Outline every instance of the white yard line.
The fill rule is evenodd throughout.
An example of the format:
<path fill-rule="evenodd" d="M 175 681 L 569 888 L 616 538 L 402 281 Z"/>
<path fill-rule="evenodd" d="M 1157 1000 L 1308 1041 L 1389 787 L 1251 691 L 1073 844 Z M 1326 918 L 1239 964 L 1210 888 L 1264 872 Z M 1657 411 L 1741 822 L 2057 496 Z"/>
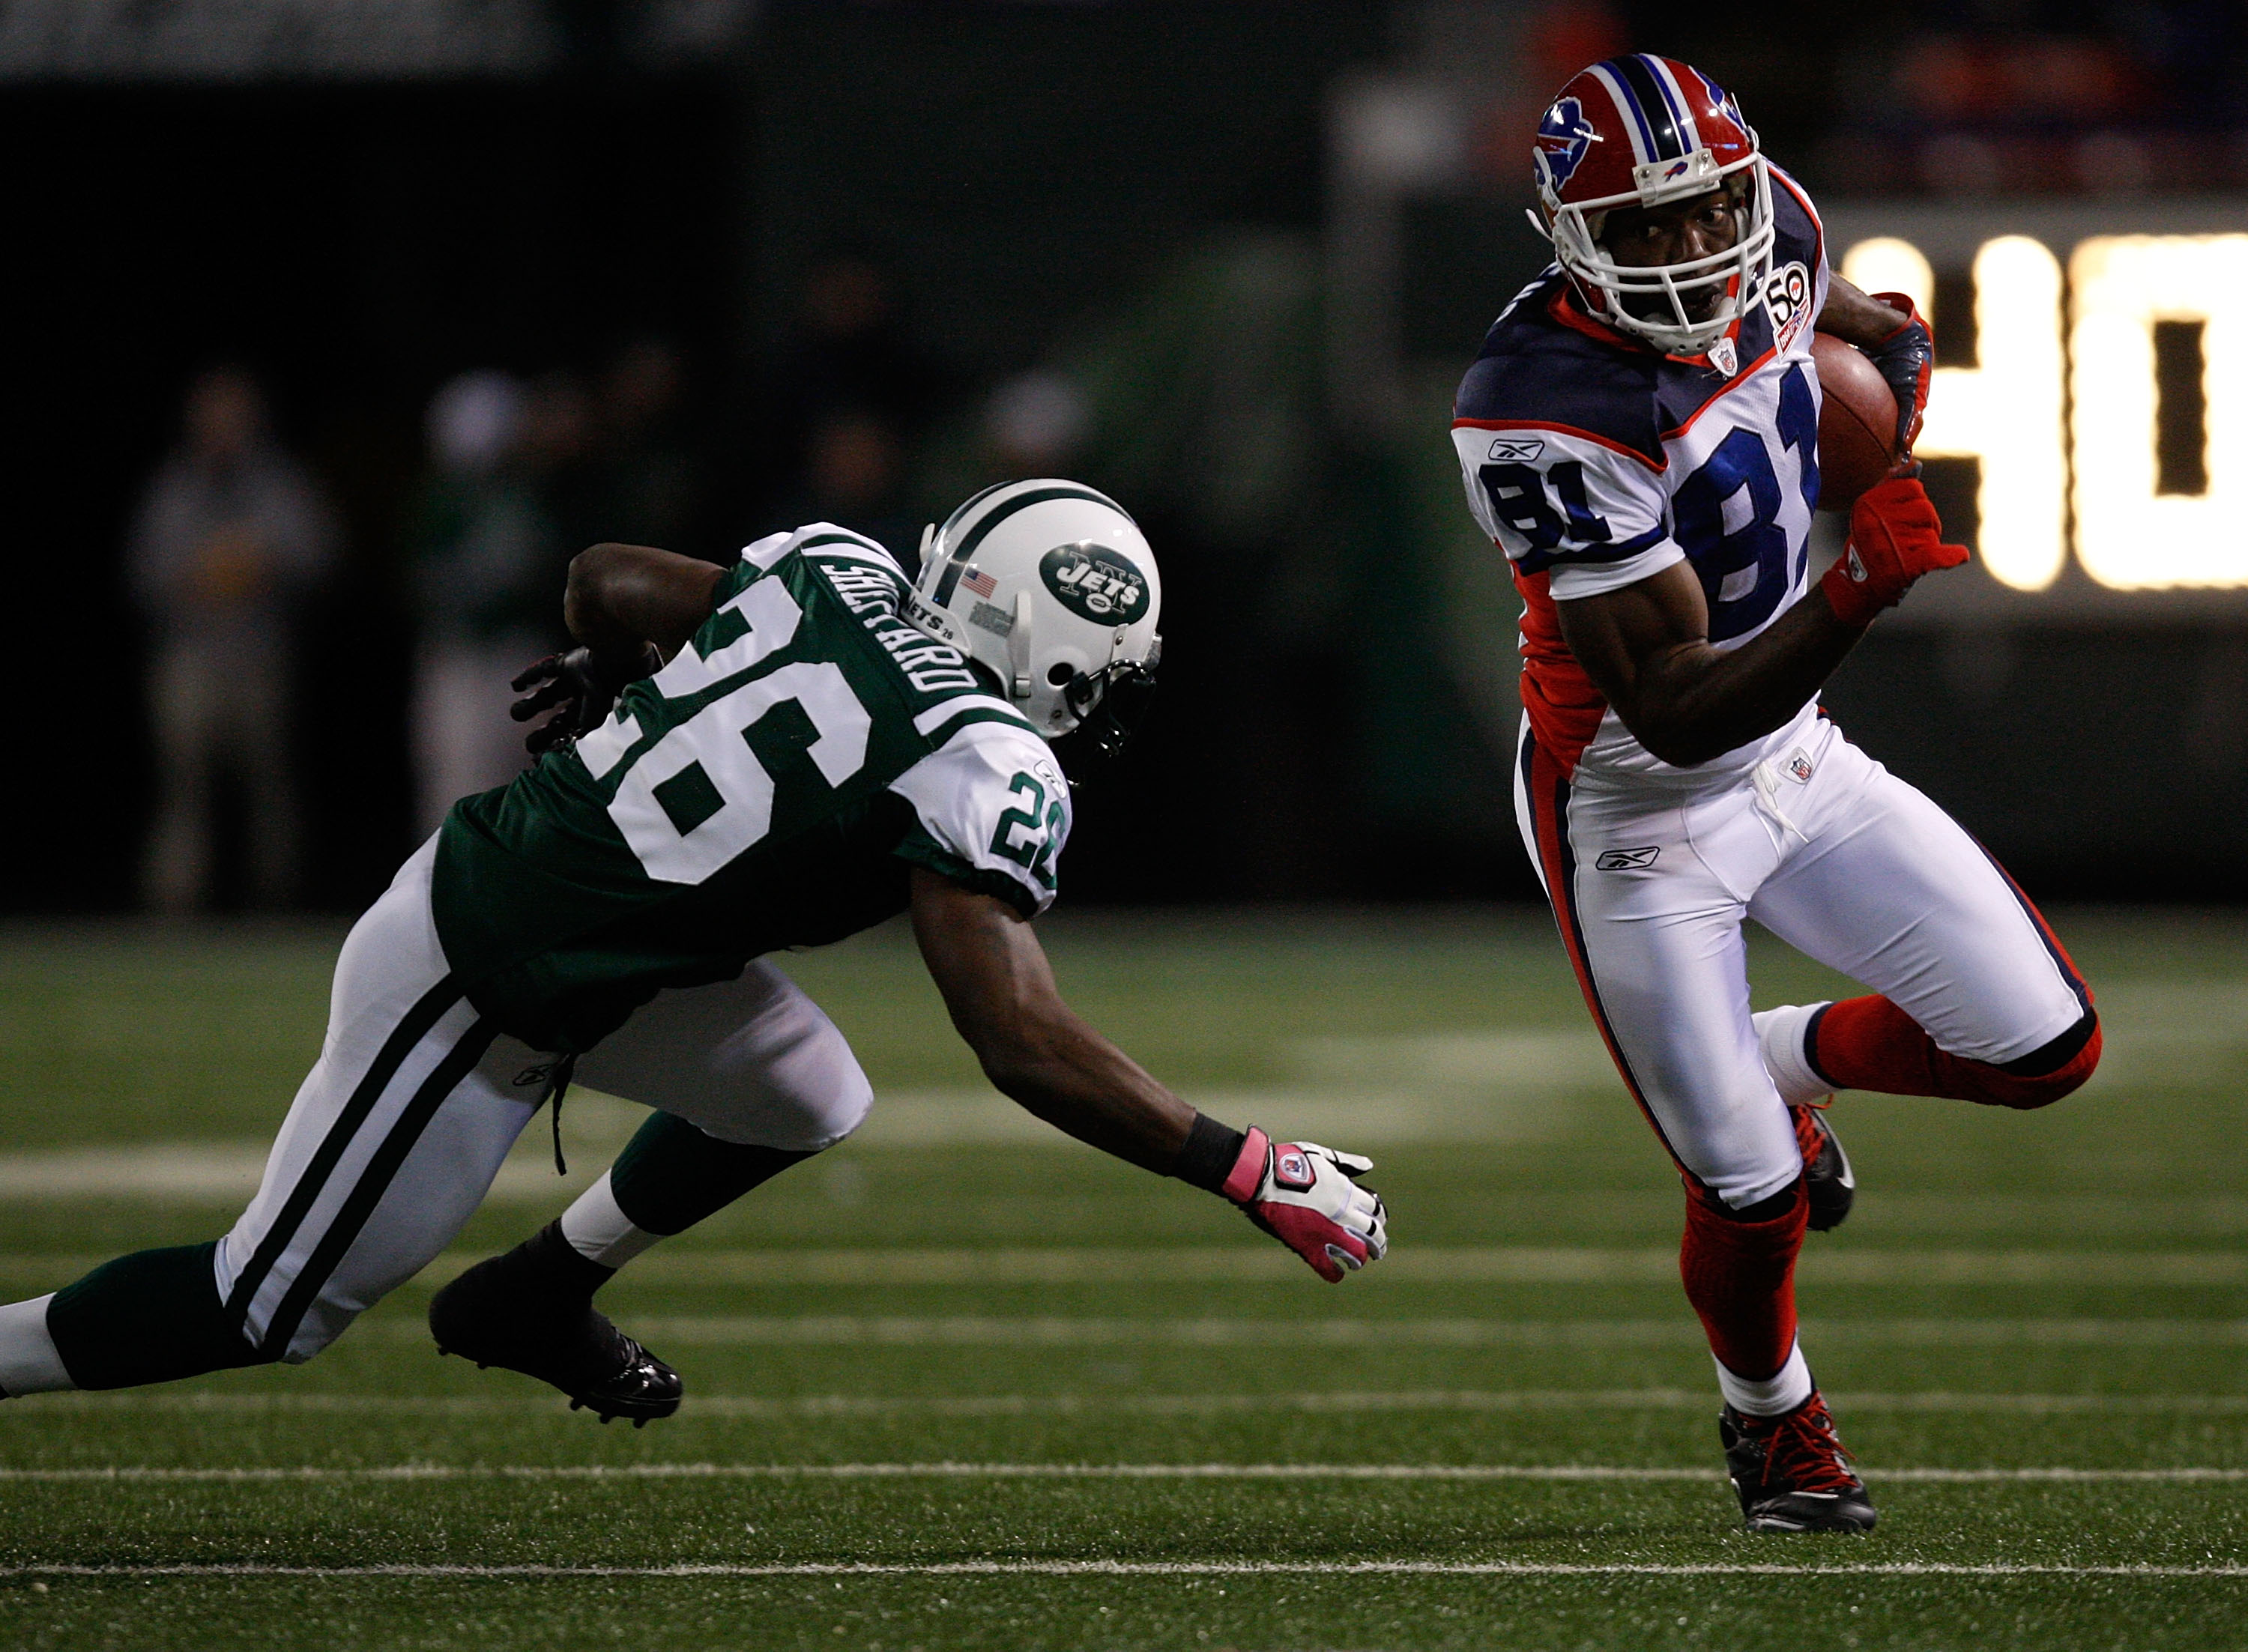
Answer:
<path fill-rule="evenodd" d="M 1148 1251 L 1093 1248 L 659 1251 L 634 1265 L 634 1278 L 667 1285 L 938 1285 L 1247 1283 L 1292 1277 L 1293 1259 L 1278 1250 L 1215 1245 Z M 2248 1251 L 2217 1250 L 2183 1252 L 1926 1250 L 1850 1250 L 1812 1247 L 1800 1265 L 1806 1281 L 1833 1285 L 2003 1287 L 2069 1285 L 2217 1286 L 2248 1284 Z M 1449 1285 L 1676 1285 L 1676 1247 L 1501 1246 L 1402 1249 L 1381 1264 L 1381 1277 L 1390 1281 Z M 449 1273 L 477 1258 L 447 1257 L 437 1266 Z"/>
<path fill-rule="evenodd" d="M 925 1478 L 982 1479 L 1267 1481 L 1400 1481 L 1711 1482 L 1724 1477 L 1717 1469 L 1591 1465 L 1509 1464 L 876 1463 L 818 1464 L 704 1463 L 547 1465 L 413 1463 L 357 1468 L 318 1466 L 0 1468 L 0 1483 L 214 1483 L 530 1481 L 731 1479 L 876 1480 Z M 2065 1483 L 2227 1484 L 2248 1481 L 2248 1469 L 2205 1467 L 2131 1470 L 2033 1467 L 2006 1469 L 1902 1468 L 1868 1471 L 1872 1481 L 1942 1484 Z"/>
<path fill-rule="evenodd" d="M 1278 1336 L 1296 1346 L 1489 1348 L 1702 1347 L 1702 1328 L 1683 1308 L 1669 1318 L 1543 1320 L 1443 1318 L 1278 1320 L 1271 1318 L 1134 1319 L 1065 1316 L 644 1315 L 620 1313 L 627 1328 L 644 1340 L 670 1346 L 730 1347 L 867 1345 L 1025 1347 L 1127 1345 L 1270 1348 Z M 2248 1347 L 2248 1319 L 1885 1318 L 1811 1318 L 1802 1321 L 1806 1345 L 1929 1348 L 2039 1347 Z M 349 1333 L 355 1342 L 374 1338 L 426 1346 L 428 1334 L 419 1312 L 393 1310 L 372 1315 Z M 75 1267 L 54 1267 L 36 1276 L 51 1287 L 98 1265 L 90 1257 Z"/>
<path fill-rule="evenodd" d="M 1718 1403 L 1713 1393 L 1688 1388 L 1595 1390 L 1448 1390 L 1312 1393 L 956 1395 L 813 1395 L 785 1397 L 690 1394 L 685 1405 L 696 1416 L 761 1419 L 853 1416 L 1191 1416 L 1285 1411 L 1319 1414 L 1576 1410 L 1704 1410 Z M 61 1395 L 31 1396 L 26 1409 L 45 1411 L 94 1407 L 175 1414 L 392 1414 L 422 1416 L 521 1416 L 535 1409 L 535 1391 L 516 1388 L 503 1395 L 320 1393 L 271 1394 L 121 1392 L 94 1399 Z M 1927 1391 L 1916 1393 L 1846 1392 L 1840 1398 L 1847 1415 L 1949 1413 L 2248 1416 L 2248 1395 L 2169 1394 L 2104 1395 Z"/>
<path fill-rule="evenodd" d="M 1702 1328 L 1683 1311 L 1674 1318 L 1637 1320 L 1323 1319 L 1280 1320 L 1259 1318 L 1134 1319 L 1057 1316 L 634 1315 L 627 1327 L 647 1342 L 683 1346 L 860 1345 L 1003 1347 L 1148 1346 L 1271 1347 L 1278 1337 L 1295 1345 L 1364 1347 L 1515 1347 L 1701 1346 Z M 1831 1341 L 1895 1346 L 2248 1346 L 2248 1320 L 2162 1319 L 2096 1320 L 1873 1319 L 1857 1320 L 1814 1318 L 1803 1322 L 1806 1344 L 1814 1347 Z M 416 1316 L 375 1320 L 363 1333 L 426 1342 L 427 1332 Z"/>
<path fill-rule="evenodd" d="M 1801 1565 L 1743 1563 L 1572 1563 L 1374 1560 L 1348 1562 L 1051 1560 L 1006 1559 L 915 1563 L 846 1562 L 686 1564 L 661 1566 L 427 1564 L 308 1566 L 255 1563 L 88 1566 L 58 1564 L 0 1566 L 0 1576 L 105 1579 L 240 1577 L 413 1579 L 706 1579 L 995 1576 L 1196 1577 L 1402 1575 L 1569 1577 L 1593 1576 L 1762 1576 L 1975 1577 L 2248 1578 L 2248 1565 L 1847 1562 Z"/>
<path fill-rule="evenodd" d="M 1146 1250 L 1097 1247 L 658 1251 L 634 1264 L 632 1278 L 662 1285 L 937 1285 L 1250 1284 L 1294 1278 L 1295 1260 L 1276 1248 L 1241 1244 Z M 1998 1288 L 2053 1285 L 2223 1286 L 2248 1285 L 2248 1249 L 2217 1249 L 2187 1251 L 1833 1248 L 1817 1244 L 1806 1250 L 1800 1267 L 1806 1281 L 1831 1285 Z M 1380 1265 L 1380 1277 L 1393 1282 L 1447 1285 L 1658 1285 L 1675 1289 L 1678 1266 L 1675 1246 L 1556 1246 L 1423 1247 L 1397 1251 Z M 96 1260 L 86 1257 L 0 1255 L 0 1272 L 65 1282 Z M 480 1258 L 475 1252 L 451 1252 L 439 1258 L 422 1277 L 429 1284 L 450 1278 Z"/>

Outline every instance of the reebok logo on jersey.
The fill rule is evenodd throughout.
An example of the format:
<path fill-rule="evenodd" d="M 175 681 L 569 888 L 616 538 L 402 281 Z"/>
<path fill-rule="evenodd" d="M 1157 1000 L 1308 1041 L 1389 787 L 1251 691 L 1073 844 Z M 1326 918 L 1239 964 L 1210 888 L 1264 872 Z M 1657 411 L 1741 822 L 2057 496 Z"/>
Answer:
<path fill-rule="evenodd" d="M 1491 443 L 1488 456 L 1490 461 L 1518 463 L 1533 463 L 1542 453 L 1545 443 L 1542 440 L 1530 439 L 1498 438 Z"/>
<path fill-rule="evenodd" d="M 1596 869 L 1603 871 L 1621 871 L 1644 869 L 1653 866 L 1659 855 L 1659 846 L 1605 851 L 1595 860 Z"/>

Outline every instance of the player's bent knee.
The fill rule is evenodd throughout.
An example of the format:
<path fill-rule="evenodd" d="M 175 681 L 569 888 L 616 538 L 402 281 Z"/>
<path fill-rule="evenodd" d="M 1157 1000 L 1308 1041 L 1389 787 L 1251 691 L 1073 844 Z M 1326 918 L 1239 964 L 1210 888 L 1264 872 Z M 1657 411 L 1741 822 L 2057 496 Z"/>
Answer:
<path fill-rule="evenodd" d="M 874 1102 L 873 1086 L 837 1034 L 835 1042 L 840 1055 L 815 1064 L 798 1062 L 786 1073 L 770 1073 L 721 1106 L 696 1109 L 690 1121 L 719 1141 L 799 1153 L 818 1153 L 841 1143 L 864 1122 Z"/>
<path fill-rule="evenodd" d="M 842 1032 L 814 1008 L 817 1021 L 767 1075 L 777 1103 L 757 1138 L 763 1145 L 806 1152 L 819 1152 L 842 1142 L 863 1123 L 874 1104 L 874 1089 Z"/>
<path fill-rule="evenodd" d="M 840 1144 L 861 1126 L 872 1110 L 874 1094 L 870 1082 L 853 1059 L 846 1070 L 830 1066 L 818 1092 L 799 1097 L 798 1118 L 788 1134 L 792 1139 L 767 1144 L 813 1154 Z"/>
<path fill-rule="evenodd" d="M 874 1098 L 872 1084 L 853 1063 L 849 1082 L 838 1086 L 823 1108 L 820 1123 L 827 1138 L 819 1144 L 819 1150 L 840 1144 L 863 1124 L 872 1110 Z"/>
<path fill-rule="evenodd" d="M 2096 1071 L 2104 1042 L 2095 1011 L 2087 1010 L 2082 1018 L 2063 1034 L 2025 1057 L 1999 1065 L 1963 1061 L 1974 1101 L 2029 1111 L 2053 1104 L 2079 1089 Z"/>
<path fill-rule="evenodd" d="M 818 1152 L 838 1144 L 860 1128 L 873 1107 L 874 1090 L 844 1035 L 812 1001 L 776 971 L 768 971 L 773 990 L 757 1012 L 727 1043 L 714 1065 L 714 1095 L 671 1108 L 718 1140 L 797 1152 Z"/>

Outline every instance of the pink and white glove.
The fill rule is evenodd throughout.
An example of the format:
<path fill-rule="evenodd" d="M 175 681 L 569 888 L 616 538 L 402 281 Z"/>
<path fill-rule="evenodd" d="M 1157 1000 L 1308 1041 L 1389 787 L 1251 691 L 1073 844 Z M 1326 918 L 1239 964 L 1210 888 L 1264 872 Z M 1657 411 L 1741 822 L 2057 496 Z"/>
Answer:
<path fill-rule="evenodd" d="M 1294 1251 L 1322 1278 L 1333 1283 L 1387 1253 L 1386 1212 L 1380 1196 L 1358 1186 L 1354 1178 L 1373 1169 L 1372 1160 L 1311 1143 L 1274 1143 L 1260 1128 L 1249 1127 L 1237 1159 L 1219 1190 L 1244 1210 L 1251 1221 Z"/>

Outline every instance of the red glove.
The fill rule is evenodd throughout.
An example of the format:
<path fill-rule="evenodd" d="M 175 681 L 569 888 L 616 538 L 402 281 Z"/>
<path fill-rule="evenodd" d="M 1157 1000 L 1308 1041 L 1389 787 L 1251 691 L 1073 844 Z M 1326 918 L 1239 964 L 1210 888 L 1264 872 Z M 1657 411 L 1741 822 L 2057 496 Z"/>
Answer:
<path fill-rule="evenodd" d="M 1881 610 L 1897 603 L 1915 581 L 1928 572 L 1959 566 L 1970 559 L 1965 546 L 1941 543 L 1941 520 L 1916 476 L 1889 476 L 1864 493 L 1853 507 L 1846 552 L 1823 577 L 1820 586 L 1836 617 L 1851 625 L 1868 624 Z"/>
<path fill-rule="evenodd" d="M 1372 1169 L 1372 1161 L 1311 1143 L 1273 1143 L 1264 1131 L 1253 1126 L 1247 1130 L 1239 1155 L 1219 1191 L 1244 1209 L 1252 1223 L 1289 1246 L 1328 1282 L 1340 1282 L 1346 1274 L 1386 1255 L 1386 1214 L 1381 1197 L 1358 1186 L 1354 1178 Z"/>
<path fill-rule="evenodd" d="M 1907 316 L 1907 320 L 1881 342 L 1864 350 L 1891 390 L 1897 407 L 1896 443 L 1899 453 L 1909 454 L 1920 431 L 1929 395 L 1935 356 L 1931 329 L 1907 294 L 1882 291 L 1869 296 Z"/>

